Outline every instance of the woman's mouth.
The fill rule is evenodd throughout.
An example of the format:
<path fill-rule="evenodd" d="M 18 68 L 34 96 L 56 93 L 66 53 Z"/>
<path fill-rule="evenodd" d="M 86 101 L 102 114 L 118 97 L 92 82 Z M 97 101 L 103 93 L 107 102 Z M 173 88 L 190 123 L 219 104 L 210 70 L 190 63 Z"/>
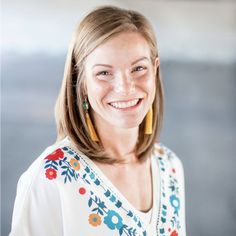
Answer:
<path fill-rule="evenodd" d="M 135 108 L 140 104 L 142 100 L 141 98 L 136 98 L 138 99 L 134 99 L 127 101 L 118 101 L 109 103 L 109 105 L 117 109 L 127 110 L 128 109 Z"/>

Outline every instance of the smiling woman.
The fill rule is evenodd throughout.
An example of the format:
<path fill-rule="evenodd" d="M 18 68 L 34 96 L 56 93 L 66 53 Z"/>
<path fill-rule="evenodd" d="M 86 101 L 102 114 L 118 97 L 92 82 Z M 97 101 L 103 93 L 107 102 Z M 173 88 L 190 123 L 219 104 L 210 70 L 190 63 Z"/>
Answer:
<path fill-rule="evenodd" d="M 50 146 L 40 155 L 19 180 L 13 215 L 11 236 L 22 235 L 27 236 L 56 235 L 74 236 L 79 234 L 84 235 L 126 235 L 133 236 L 176 235 L 185 236 L 185 217 L 184 182 L 183 168 L 180 160 L 174 153 L 159 141 L 163 112 L 163 91 L 159 71 L 160 63 L 155 36 L 151 26 L 145 17 L 137 12 L 110 6 L 105 6 L 94 10 L 85 17 L 76 30 L 68 53 L 61 90 L 55 108 L 58 136 L 56 143 Z"/>
<path fill-rule="evenodd" d="M 138 130 L 137 128 L 143 121 L 154 100 L 156 88 L 156 79 L 155 75 L 160 61 L 157 57 L 153 63 L 151 60 L 149 46 L 147 42 L 143 36 L 136 32 L 123 32 L 118 35 L 105 42 L 88 55 L 85 61 L 85 70 L 86 86 L 89 102 L 92 108 L 92 115 L 96 125 L 97 130 L 100 136 L 104 134 L 103 130 L 114 130 L 114 132 L 125 133 L 129 134 L 134 133 L 134 141 Z M 97 64 L 97 62 L 102 62 L 102 64 Z M 119 158 L 123 159 L 123 155 Z"/>

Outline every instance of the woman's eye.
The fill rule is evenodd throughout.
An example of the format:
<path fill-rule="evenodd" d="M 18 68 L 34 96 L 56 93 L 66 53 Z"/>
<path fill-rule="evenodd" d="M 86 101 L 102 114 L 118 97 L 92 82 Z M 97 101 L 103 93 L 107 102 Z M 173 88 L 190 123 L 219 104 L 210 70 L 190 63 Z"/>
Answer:
<path fill-rule="evenodd" d="M 106 76 L 110 74 L 109 73 L 108 71 L 103 71 L 99 72 L 95 75 L 97 76 L 102 75 L 102 76 Z"/>
<path fill-rule="evenodd" d="M 134 68 L 132 72 L 141 71 L 145 70 L 147 68 L 142 66 L 138 66 Z"/>

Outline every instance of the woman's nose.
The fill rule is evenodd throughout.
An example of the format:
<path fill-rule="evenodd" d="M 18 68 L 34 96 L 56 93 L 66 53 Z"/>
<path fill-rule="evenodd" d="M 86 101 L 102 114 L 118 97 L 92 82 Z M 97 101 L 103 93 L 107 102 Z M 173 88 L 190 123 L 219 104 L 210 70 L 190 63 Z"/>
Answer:
<path fill-rule="evenodd" d="M 134 81 L 131 76 L 127 75 L 119 75 L 121 76 L 117 76 L 114 82 L 113 87 L 115 92 L 124 95 L 129 95 L 135 92 L 135 85 Z"/>

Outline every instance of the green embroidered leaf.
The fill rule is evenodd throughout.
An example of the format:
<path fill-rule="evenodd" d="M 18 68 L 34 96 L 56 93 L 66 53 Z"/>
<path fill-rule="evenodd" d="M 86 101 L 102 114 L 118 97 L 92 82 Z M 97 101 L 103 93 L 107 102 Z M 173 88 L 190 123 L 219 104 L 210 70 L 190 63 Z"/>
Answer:
<path fill-rule="evenodd" d="M 70 168 L 69 167 L 69 172 L 72 177 L 74 176 L 74 170 L 73 170 Z"/>
<path fill-rule="evenodd" d="M 58 163 L 57 162 L 53 160 L 52 163 L 56 165 L 58 165 Z"/>
<path fill-rule="evenodd" d="M 71 178 L 69 174 L 67 175 L 70 182 L 71 182 Z"/>
<path fill-rule="evenodd" d="M 62 175 L 66 175 L 67 173 L 67 171 L 64 171 L 60 174 Z"/>
<path fill-rule="evenodd" d="M 98 212 L 102 215 L 103 215 L 103 211 L 99 208 L 98 207 Z"/>
<path fill-rule="evenodd" d="M 123 225 L 119 230 L 119 235 L 122 235 L 124 230 L 124 229 Z"/>
<path fill-rule="evenodd" d="M 99 183 L 101 182 L 97 179 L 93 182 L 97 185 L 101 184 Z"/>
<path fill-rule="evenodd" d="M 122 204 L 122 203 L 118 200 L 116 204 L 115 204 L 117 208 L 120 208 Z"/>
<path fill-rule="evenodd" d="M 100 208 L 96 208 L 92 209 L 92 211 L 98 211 L 99 209 Z"/>
<path fill-rule="evenodd" d="M 90 169 L 87 167 L 86 166 L 85 171 L 88 173 L 90 173 Z"/>
<path fill-rule="evenodd" d="M 52 164 L 47 164 L 44 168 L 46 169 L 52 166 L 50 165 Z"/>
<path fill-rule="evenodd" d="M 103 194 L 107 197 L 109 197 L 111 193 L 109 190 L 105 190 L 107 191 Z"/>
<path fill-rule="evenodd" d="M 69 151 L 68 150 L 68 154 L 73 155 L 74 153 L 75 152 Z"/>
<path fill-rule="evenodd" d="M 88 202 L 88 206 L 91 207 L 92 203 L 92 198 L 90 198 Z"/>
<path fill-rule="evenodd" d="M 127 215 L 131 217 L 133 216 L 133 214 L 130 210 Z"/>
<path fill-rule="evenodd" d="M 68 169 L 68 166 L 61 166 L 62 169 Z"/>
<path fill-rule="evenodd" d="M 53 168 L 57 170 L 59 169 L 55 166 L 53 165 L 52 165 Z"/>

